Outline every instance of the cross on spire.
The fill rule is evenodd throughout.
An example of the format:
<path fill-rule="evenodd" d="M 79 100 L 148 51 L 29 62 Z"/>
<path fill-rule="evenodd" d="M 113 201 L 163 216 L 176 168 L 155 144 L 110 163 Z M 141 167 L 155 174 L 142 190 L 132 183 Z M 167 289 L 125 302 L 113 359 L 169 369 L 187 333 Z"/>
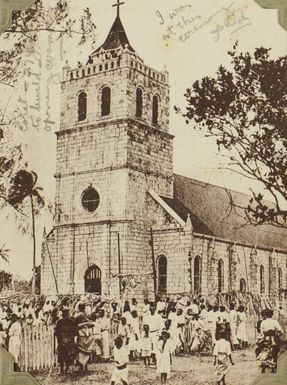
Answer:
<path fill-rule="evenodd" d="M 119 1 L 121 0 L 117 0 L 117 3 L 113 5 L 113 7 L 117 7 L 117 17 L 121 16 L 120 15 L 120 6 L 126 3 L 124 2 Z"/>

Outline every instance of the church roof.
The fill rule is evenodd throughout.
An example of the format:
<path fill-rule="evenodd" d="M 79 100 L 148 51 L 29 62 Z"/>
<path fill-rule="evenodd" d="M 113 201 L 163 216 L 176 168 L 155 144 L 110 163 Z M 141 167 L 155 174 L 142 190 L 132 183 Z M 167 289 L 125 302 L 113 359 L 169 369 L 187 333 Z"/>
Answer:
<path fill-rule="evenodd" d="M 192 223 L 193 229 L 194 232 L 208 235 L 213 236 L 214 236 L 214 234 L 210 228 L 200 219 L 189 209 L 179 200 L 176 198 L 172 198 L 161 196 L 161 197 L 170 208 L 184 221 L 186 221 L 189 214 Z"/>
<path fill-rule="evenodd" d="M 175 209 L 184 221 L 187 219 L 187 214 L 190 213 L 192 223 L 194 228 L 194 232 L 209 235 L 239 243 L 267 248 L 272 248 L 287 249 L 287 229 L 279 228 L 269 225 L 251 226 L 247 221 L 244 208 L 247 206 L 251 197 L 248 195 L 221 187 L 174 174 L 174 200 L 170 204 L 175 205 Z"/>
<path fill-rule="evenodd" d="M 117 16 L 105 41 L 104 42 L 94 53 L 96 53 L 101 50 L 99 49 L 109 50 L 116 49 L 120 47 L 125 48 L 127 45 L 127 48 L 133 52 L 135 52 L 135 51 L 130 44 L 126 33 L 120 18 L 121 17 Z"/>

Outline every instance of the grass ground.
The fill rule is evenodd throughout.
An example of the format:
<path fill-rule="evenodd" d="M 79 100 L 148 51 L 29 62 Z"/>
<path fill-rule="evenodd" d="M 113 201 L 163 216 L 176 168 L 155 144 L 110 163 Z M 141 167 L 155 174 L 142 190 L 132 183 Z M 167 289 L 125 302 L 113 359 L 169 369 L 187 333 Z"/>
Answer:
<path fill-rule="evenodd" d="M 176 357 L 173 361 L 173 369 L 167 385 L 210 385 L 216 384 L 212 357 L 200 357 L 193 356 L 189 357 Z M 49 372 L 41 373 L 34 373 L 34 377 L 38 380 L 41 385 L 58 385 L 62 384 L 93 385 L 106 385 L 110 383 L 110 379 L 113 368 L 112 364 L 93 364 L 89 366 L 89 374 L 80 377 L 75 368 L 67 375 L 60 377 L 55 368 L 49 376 Z M 226 380 L 227 385 L 252 385 L 253 381 L 261 374 L 254 356 L 254 352 L 252 349 L 243 351 L 235 351 L 234 356 L 235 365 L 231 368 Z M 142 362 L 129 364 L 129 381 L 130 385 L 151 385 L 160 384 L 160 379 L 153 367 L 145 369 Z"/>

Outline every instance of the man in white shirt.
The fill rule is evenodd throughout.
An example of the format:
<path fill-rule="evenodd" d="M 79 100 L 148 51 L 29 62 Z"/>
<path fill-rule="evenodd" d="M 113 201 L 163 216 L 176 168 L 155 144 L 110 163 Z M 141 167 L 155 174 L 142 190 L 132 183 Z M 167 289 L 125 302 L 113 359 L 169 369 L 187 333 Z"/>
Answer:
<path fill-rule="evenodd" d="M 156 307 L 154 303 L 153 302 L 150 306 L 150 314 L 147 314 L 144 316 L 143 323 L 149 326 L 149 334 L 151 339 L 152 345 L 152 352 L 151 357 L 152 359 L 152 363 L 156 364 L 156 357 L 157 345 L 159 333 L 163 326 L 163 320 L 161 316 L 156 312 Z"/>
<path fill-rule="evenodd" d="M 279 334 L 283 333 L 283 331 L 278 321 L 272 318 L 267 318 L 261 322 L 261 333 L 266 333 L 270 331 L 279 332 Z"/>

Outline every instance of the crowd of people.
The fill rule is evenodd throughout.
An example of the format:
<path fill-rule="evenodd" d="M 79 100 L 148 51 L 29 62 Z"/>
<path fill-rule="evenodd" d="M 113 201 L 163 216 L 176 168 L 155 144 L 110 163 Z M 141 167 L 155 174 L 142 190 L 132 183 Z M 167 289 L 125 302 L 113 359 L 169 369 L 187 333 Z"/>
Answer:
<path fill-rule="evenodd" d="M 44 325 L 53 327 L 58 344 L 57 351 L 60 374 L 67 372 L 70 366 L 76 363 L 82 373 L 87 372 L 89 362 L 115 362 L 115 371 L 111 381 L 112 385 L 121 382 L 127 385 L 128 363 L 137 360 L 142 360 L 145 367 L 156 365 L 162 383 L 166 383 L 171 370 L 174 355 L 189 354 L 214 355 L 214 363 L 216 370 L 218 384 L 225 385 L 225 378 L 229 365 L 233 363 L 231 352 L 236 349 L 244 349 L 248 348 L 247 317 L 244 306 L 231 303 L 227 306 L 212 306 L 202 298 L 191 300 L 187 298 L 180 300 L 159 299 L 152 302 L 145 300 L 141 304 L 134 298 L 130 301 L 104 301 L 99 298 L 91 301 L 82 298 L 73 303 L 68 299 L 59 301 L 48 299 L 39 303 L 31 302 L 17 303 L 12 306 L 8 303 L 0 305 L 0 343 L 14 355 L 16 364 L 19 362 L 22 329 Z M 263 373 L 268 367 L 272 371 L 276 371 L 278 353 L 283 343 L 283 330 L 270 309 L 262 310 L 257 326 L 259 336 L 256 345 L 256 357 L 260 362 Z M 284 315 L 282 307 L 278 314 Z"/>

